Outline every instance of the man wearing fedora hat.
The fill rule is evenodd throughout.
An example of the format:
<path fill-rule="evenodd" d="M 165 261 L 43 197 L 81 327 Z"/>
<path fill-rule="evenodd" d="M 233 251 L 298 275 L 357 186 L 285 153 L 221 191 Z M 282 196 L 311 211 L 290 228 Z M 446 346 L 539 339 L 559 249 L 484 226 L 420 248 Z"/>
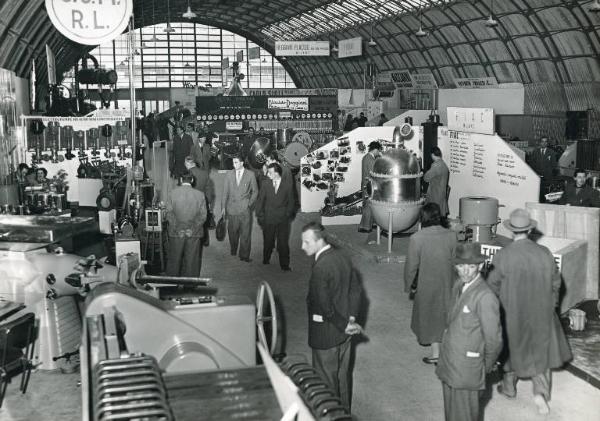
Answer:
<path fill-rule="evenodd" d="M 481 391 L 485 389 L 485 377 L 494 367 L 498 356 L 502 348 L 502 332 L 500 321 L 498 299 L 482 278 L 480 274 L 485 258 L 481 253 L 480 243 L 459 243 L 455 249 L 453 263 L 459 278 L 452 289 L 453 303 L 448 314 L 448 325 L 443 336 L 439 360 L 436 373 L 442 382 L 444 401 L 445 421 L 475 421 L 479 419 L 480 405 L 479 400 Z"/>
<path fill-rule="evenodd" d="M 504 326 L 508 341 L 508 359 L 503 366 L 505 372 L 502 383 L 497 388 L 499 393 L 509 398 L 516 398 L 516 383 L 518 378 L 531 378 L 533 382 L 534 401 L 540 414 L 548 414 L 549 408 L 547 402 L 550 398 L 551 381 L 550 369 L 560 367 L 571 358 L 571 353 L 555 309 L 558 304 L 558 297 L 561 280 L 554 258 L 549 250 L 529 239 L 529 233 L 536 225 L 536 221 L 530 218 L 529 213 L 523 209 L 515 209 L 508 220 L 503 221 L 504 226 L 512 232 L 514 241 L 496 253 L 493 258 L 493 269 L 488 278 L 489 287 L 498 295 L 505 313 Z"/>

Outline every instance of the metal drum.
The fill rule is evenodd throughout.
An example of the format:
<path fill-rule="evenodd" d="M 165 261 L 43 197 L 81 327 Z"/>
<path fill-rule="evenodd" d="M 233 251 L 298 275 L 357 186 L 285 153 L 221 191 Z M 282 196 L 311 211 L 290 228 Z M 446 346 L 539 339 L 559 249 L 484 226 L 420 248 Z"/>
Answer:
<path fill-rule="evenodd" d="M 498 215 L 499 202 L 496 198 L 490 197 L 471 196 L 460 198 L 459 203 L 459 213 L 461 222 L 467 229 L 467 233 L 473 241 L 485 243 L 490 241 L 495 235 L 495 228 L 499 222 Z"/>
<path fill-rule="evenodd" d="M 285 148 L 283 155 L 285 160 L 291 167 L 296 168 L 300 167 L 301 158 L 309 153 L 309 149 L 302 143 L 298 142 L 290 142 Z"/>

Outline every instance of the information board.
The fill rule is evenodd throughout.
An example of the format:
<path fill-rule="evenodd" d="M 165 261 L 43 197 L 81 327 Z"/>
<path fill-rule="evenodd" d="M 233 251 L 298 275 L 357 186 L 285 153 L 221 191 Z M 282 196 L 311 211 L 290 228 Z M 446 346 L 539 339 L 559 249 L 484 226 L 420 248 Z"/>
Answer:
<path fill-rule="evenodd" d="M 539 187 L 540 178 L 518 154 L 499 136 L 450 130 L 446 127 L 439 127 L 438 132 L 438 145 L 442 151 L 442 155 L 450 170 L 449 184 L 450 188 L 449 205 L 451 217 L 459 217 L 459 201 L 461 197 L 476 196 L 488 196 L 497 198 L 502 206 L 499 210 L 499 216 L 503 219 L 508 218 L 510 212 L 516 208 L 525 208 L 525 202 L 537 202 L 539 198 Z M 497 229 L 500 233 L 503 229 L 500 225 Z"/>
<path fill-rule="evenodd" d="M 494 134 L 494 113 L 492 108 L 475 108 L 453 107 L 447 107 L 447 116 L 448 128 L 451 130 L 474 133 L 480 133 L 492 135 Z"/>

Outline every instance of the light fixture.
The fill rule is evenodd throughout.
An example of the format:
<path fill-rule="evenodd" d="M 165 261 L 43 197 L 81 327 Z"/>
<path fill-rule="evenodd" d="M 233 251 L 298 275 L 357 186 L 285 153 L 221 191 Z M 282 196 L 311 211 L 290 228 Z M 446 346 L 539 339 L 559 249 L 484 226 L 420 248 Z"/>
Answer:
<path fill-rule="evenodd" d="M 186 62 L 184 66 L 184 67 L 188 68 L 192 66 L 188 63 L 190 62 Z"/>
<path fill-rule="evenodd" d="M 195 19 L 197 16 L 197 14 L 192 11 L 190 5 L 190 1 L 188 0 L 188 2 L 187 11 L 181 15 L 183 16 L 181 17 L 188 19 Z"/>
<path fill-rule="evenodd" d="M 170 21 L 170 2 L 171 1 L 167 0 L 167 26 L 164 30 L 165 33 L 171 33 L 175 32 L 175 29 L 171 26 Z"/>
<path fill-rule="evenodd" d="M 266 63 L 267 61 L 266 62 L 266 57 L 263 56 L 262 63 Z"/>
<path fill-rule="evenodd" d="M 159 40 L 156 35 L 156 29 L 155 10 L 155 1 L 153 0 L 152 3 L 152 13 L 153 17 L 152 21 L 153 27 L 153 36 L 150 40 L 150 41 L 155 43 Z"/>
<path fill-rule="evenodd" d="M 595 13 L 599 13 L 600 11 L 600 0 L 594 0 L 590 6 L 588 10 L 591 12 Z"/>
<path fill-rule="evenodd" d="M 490 28 L 496 27 L 498 25 L 498 21 L 494 19 L 493 14 L 494 16 L 494 0 L 491 0 L 491 5 L 489 18 L 485 21 L 485 25 Z"/>
<path fill-rule="evenodd" d="M 415 36 L 420 37 L 424 37 L 428 35 L 428 32 L 424 31 L 422 27 L 422 10 L 420 10 L 419 25 L 419 29 L 415 32 Z"/>
<path fill-rule="evenodd" d="M 371 24 L 371 28 L 370 41 L 368 42 L 368 46 L 372 47 L 377 46 L 377 42 L 373 40 L 373 24 Z"/>
<path fill-rule="evenodd" d="M 333 46 L 331 49 L 331 52 L 335 53 L 339 51 L 339 48 L 338 50 L 335 37 L 334 35 Z"/>

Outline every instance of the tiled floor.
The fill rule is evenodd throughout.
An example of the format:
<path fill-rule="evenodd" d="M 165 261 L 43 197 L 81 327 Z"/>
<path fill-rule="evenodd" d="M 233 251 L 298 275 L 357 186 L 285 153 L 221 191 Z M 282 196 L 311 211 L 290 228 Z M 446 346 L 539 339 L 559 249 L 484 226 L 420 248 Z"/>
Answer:
<path fill-rule="evenodd" d="M 386 244 L 366 246 L 366 235 L 357 233 L 355 227 L 342 226 L 328 228 L 344 244 L 351 247 L 354 264 L 360 269 L 369 304 L 365 328 L 366 338 L 356 346 L 353 411 L 357 420 L 366 421 L 413 420 L 426 421 L 443 419 L 441 387 L 432 367 L 421 363 L 421 357 L 428 355 L 429 350 L 418 345 L 410 328 L 411 302 L 403 291 L 402 264 L 376 264 L 373 255 L 386 255 Z M 300 249 L 300 230 L 303 223 L 314 215 L 300 215 L 293 225 L 291 245 L 292 253 L 291 260 L 292 272 L 281 272 L 274 254 L 271 265 L 266 266 L 261 264 L 262 242 L 261 232 L 255 223 L 253 235 L 252 263 L 245 263 L 230 255 L 227 242 L 214 241 L 214 231 L 210 247 L 205 250 L 202 275 L 213 277 L 221 295 L 244 294 L 254 299 L 258 283 L 266 279 L 271 285 L 285 312 L 286 330 L 286 352 L 310 356 L 306 340 L 306 321 L 305 298 L 311 261 Z M 553 396 L 550 403 L 551 413 L 546 416 L 537 415 L 532 399 L 531 382 L 523 381 L 518 384 L 518 396 L 516 400 L 506 400 L 494 391 L 485 409 L 485 419 L 491 421 L 528 420 L 600 421 L 600 391 L 565 370 L 553 374 Z M 38 372 L 33 374 L 31 387 L 26 395 L 17 394 L 18 384 L 10 385 L 4 406 L 0 412 L 0 421 L 76 420 L 80 418 L 80 393 L 77 376 Z M 407 238 L 394 238 L 393 252 L 400 254 L 406 248 Z"/>

